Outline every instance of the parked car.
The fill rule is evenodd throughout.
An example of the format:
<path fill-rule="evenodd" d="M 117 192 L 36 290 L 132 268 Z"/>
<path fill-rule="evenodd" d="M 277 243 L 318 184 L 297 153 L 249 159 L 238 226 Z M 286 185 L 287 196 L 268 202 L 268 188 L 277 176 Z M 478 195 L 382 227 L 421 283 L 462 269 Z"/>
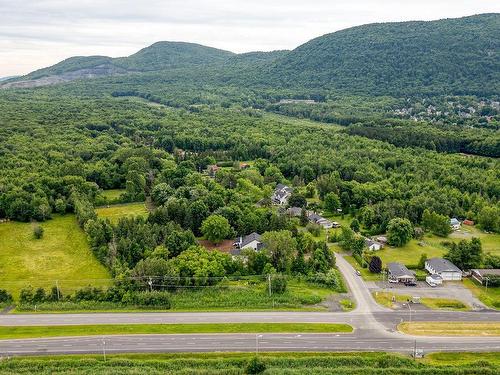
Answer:
<path fill-rule="evenodd" d="M 410 286 L 412 287 L 417 286 L 416 282 L 410 281 L 409 281 L 405 283 L 405 286 Z"/>
<path fill-rule="evenodd" d="M 361 272 L 358 270 L 356 270 L 356 275 L 361 276 Z"/>

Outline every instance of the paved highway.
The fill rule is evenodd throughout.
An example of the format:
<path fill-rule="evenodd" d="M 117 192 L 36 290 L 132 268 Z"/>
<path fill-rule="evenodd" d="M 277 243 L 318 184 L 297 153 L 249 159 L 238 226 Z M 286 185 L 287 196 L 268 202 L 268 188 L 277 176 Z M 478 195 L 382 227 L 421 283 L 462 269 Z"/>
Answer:
<path fill-rule="evenodd" d="M 395 311 L 379 306 L 373 299 L 362 278 L 356 275 L 354 270 L 342 256 L 337 255 L 337 263 L 356 302 L 356 309 L 351 312 L 338 313 L 318 312 L 226 312 L 200 313 L 108 313 L 86 314 L 38 314 L 0 315 L 0 325 L 5 326 L 112 324 L 230 323 L 247 322 L 346 323 L 355 327 L 354 333 L 344 334 L 189 334 L 175 335 L 123 335 L 11 340 L 0 340 L 0 354 L 19 355 L 44 354 L 100 353 L 105 349 L 107 353 L 137 352 L 253 351 L 257 349 L 263 351 L 393 351 L 409 353 L 413 350 L 415 344 L 426 351 L 500 351 L 500 337 L 416 337 L 402 334 L 396 331 L 396 325 L 403 321 L 414 321 L 500 321 L 500 313 L 491 311 L 475 312 L 429 311 Z"/>

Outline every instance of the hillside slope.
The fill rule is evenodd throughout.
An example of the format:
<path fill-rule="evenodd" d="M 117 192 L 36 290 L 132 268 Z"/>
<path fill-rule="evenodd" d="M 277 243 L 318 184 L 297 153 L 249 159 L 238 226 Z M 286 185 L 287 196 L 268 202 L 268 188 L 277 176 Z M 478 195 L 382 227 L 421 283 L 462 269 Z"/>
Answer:
<path fill-rule="evenodd" d="M 412 93 L 416 89 L 422 93 L 451 92 L 458 94 L 474 92 L 488 94 L 500 92 L 500 14 L 484 14 L 476 16 L 427 22 L 410 22 L 373 24 L 355 27 L 319 37 L 300 46 L 275 62 L 268 72 L 269 79 L 288 86 L 301 85 L 376 94 L 401 94 Z"/>

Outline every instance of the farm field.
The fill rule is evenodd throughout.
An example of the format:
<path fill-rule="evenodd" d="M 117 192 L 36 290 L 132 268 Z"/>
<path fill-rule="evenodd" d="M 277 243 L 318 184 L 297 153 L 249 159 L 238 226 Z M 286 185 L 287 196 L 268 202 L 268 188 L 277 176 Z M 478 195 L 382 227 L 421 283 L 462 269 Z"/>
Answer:
<path fill-rule="evenodd" d="M 0 284 L 4 288 L 13 293 L 16 299 L 20 289 L 27 286 L 51 288 L 57 279 L 63 293 L 91 284 L 96 286 L 103 285 L 108 285 L 109 274 L 93 255 L 87 242 L 85 234 L 78 225 L 74 215 L 55 215 L 53 219 L 40 224 L 44 231 L 43 238 L 38 240 L 33 237 L 33 228 L 31 223 L 10 222 L 0 223 L 0 236 L 2 243 L 0 250 Z"/>
<path fill-rule="evenodd" d="M 462 226 L 460 230 L 456 231 L 449 235 L 449 239 L 453 240 L 454 242 L 458 242 L 464 239 L 469 240 L 473 237 L 479 237 L 482 244 L 482 248 L 484 253 L 490 253 L 494 255 L 500 256 L 500 234 L 494 233 L 486 233 L 482 231 L 476 227 L 468 226 Z"/>
<path fill-rule="evenodd" d="M 144 203 L 140 202 L 141 203 L 135 203 L 119 204 L 103 207 L 99 207 L 95 209 L 96 213 L 100 217 L 109 219 L 112 223 L 116 223 L 119 219 L 123 217 L 136 216 L 144 216 L 148 213 L 146 207 Z"/>
<path fill-rule="evenodd" d="M 126 192 L 126 190 L 124 189 L 109 189 L 107 190 L 103 190 L 100 195 L 101 196 L 110 202 L 114 201 L 119 199 L 122 194 Z"/>

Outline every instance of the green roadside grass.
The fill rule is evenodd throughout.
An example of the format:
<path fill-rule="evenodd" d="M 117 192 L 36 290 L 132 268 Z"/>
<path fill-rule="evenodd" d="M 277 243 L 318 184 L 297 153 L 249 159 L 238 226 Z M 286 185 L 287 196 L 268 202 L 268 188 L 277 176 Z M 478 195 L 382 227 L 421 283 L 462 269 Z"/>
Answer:
<path fill-rule="evenodd" d="M 75 325 L 53 326 L 0 326 L 0 339 L 16 339 L 50 337 L 73 336 L 112 335 L 151 334 L 194 334 L 207 333 L 211 334 L 222 333 L 351 333 L 353 330 L 352 326 L 345 324 L 313 323 L 204 323 L 202 324 L 129 324 L 107 325 Z"/>
<path fill-rule="evenodd" d="M 362 268 L 354 258 L 353 256 L 347 255 L 349 256 L 344 256 L 344 258 L 355 270 L 359 270 L 363 279 L 367 281 L 379 281 L 383 280 L 383 276 L 382 273 L 378 274 L 371 273 L 367 268 Z"/>
<path fill-rule="evenodd" d="M 497 374 L 500 366 L 498 353 L 430 353 L 423 359 L 414 360 L 407 356 L 393 353 L 366 352 L 344 352 L 332 353 L 310 352 L 288 352 L 284 353 L 268 352 L 259 352 L 259 359 L 266 367 L 265 374 L 328 374 L 345 375 L 362 374 L 366 375 L 397 374 L 460 374 L 464 375 Z M 71 355 L 16 357 L 0 362 L 0 374 L 31 374 L 35 372 L 39 375 L 66 374 L 90 374 L 94 375 L 125 374 L 146 374 L 150 375 L 163 374 L 244 374 L 249 362 L 255 357 L 255 353 L 214 353 L 107 354 L 106 359 L 101 355 Z"/>
<path fill-rule="evenodd" d="M 471 279 L 464 279 L 463 284 L 482 302 L 489 307 L 495 309 L 500 309 L 500 287 L 491 287 L 487 288 L 483 286 Z"/>
<path fill-rule="evenodd" d="M 459 300 L 452 299 L 436 298 L 428 298 L 424 297 L 420 299 L 420 303 L 425 306 L 431 309 L 441 310 L 445 310 L 466 311 L 471 309 Z M 406 303 L 410 300 L 411 302 L 412 296 L 408 295 L 404 295 L 396 294 L 388 292 L 373 292 L 372 294 L 376 302 L 383 306 L 390 308 L 394 308 L 393 298 L 394 296 L 395 302 L 402 303 Z"/>
<path fill-rule="evenodd" d="M 500 336 L 500 323 L 496 322 L 416 322 L 405 322 L 398 325 L 398 330 L 404 333 L 412 335 L 433 336 L 472 336 L 489 337 Z"/>

